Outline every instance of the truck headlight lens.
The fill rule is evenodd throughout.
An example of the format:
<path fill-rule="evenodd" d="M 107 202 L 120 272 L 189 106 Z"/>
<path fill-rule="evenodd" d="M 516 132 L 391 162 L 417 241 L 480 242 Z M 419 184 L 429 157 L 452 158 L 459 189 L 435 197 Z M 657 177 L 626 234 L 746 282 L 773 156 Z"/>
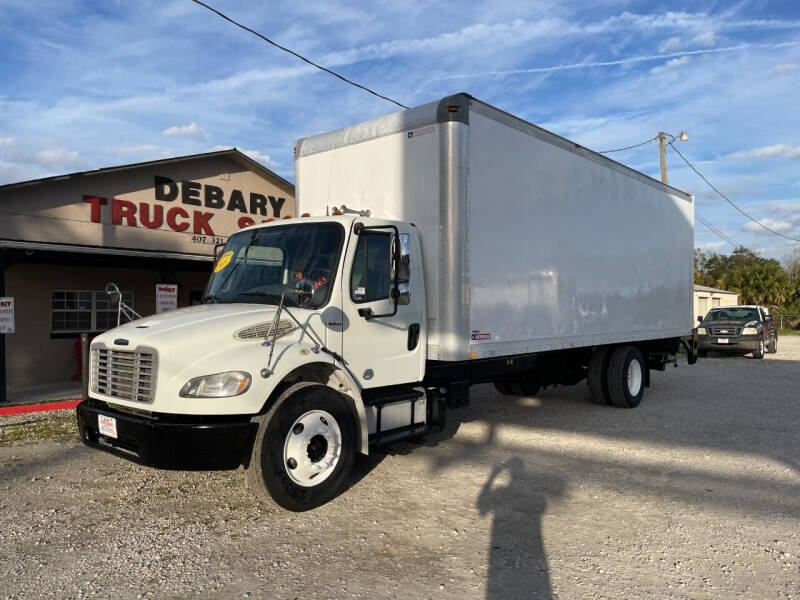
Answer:
<path fill-rule="evenodd" d="M 697 331 L 698 333 L 698 335 L 705 335 L 707 334 L 707 330 L 705 328 L 701 327 L 699 327 Z"/>
<path fill-rule="evenodd" d="M 207 398 L 217 398 L 235 396 L 242 394 L 248 390 L 251 382 L 251 377 L 249 373 L 238 371 L 230 371 L 193 378 L 186 383 L 179 392 L 180 397 Z"/>
<path fill-rule="evenodd" d="M 744 327 L 742 331 L 742 335 L 755 335 L 759 332 L 758 331 L 756 327 Z"/>

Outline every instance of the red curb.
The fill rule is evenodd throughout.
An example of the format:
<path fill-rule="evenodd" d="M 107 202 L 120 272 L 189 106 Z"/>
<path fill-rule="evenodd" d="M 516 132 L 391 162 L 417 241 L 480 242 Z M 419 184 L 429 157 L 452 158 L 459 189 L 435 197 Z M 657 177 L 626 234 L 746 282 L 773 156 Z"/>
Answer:
<path fill-rule="evenodd" d="M 76 400 L 74 401 L 69 401 L 43 404 L 23 405 L 10 407 L 0 408 L 0 416 L 7 415 L 27 413 L 68 409 L 75 408 L 82 400 Z"/>

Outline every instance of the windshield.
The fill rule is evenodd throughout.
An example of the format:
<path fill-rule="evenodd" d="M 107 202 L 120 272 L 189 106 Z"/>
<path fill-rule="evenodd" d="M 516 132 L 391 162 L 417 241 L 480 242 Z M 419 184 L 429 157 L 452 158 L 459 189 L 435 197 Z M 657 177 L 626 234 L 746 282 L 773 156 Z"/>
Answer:
<path fill-rule="evenodd" d="M 715 309 L 710 311 L 703 320 L 706 321 L 739 320 L 744 320 L 748 321 L 759 320 L 758 312 L 755 308 L 737 307 L 727 307 L 725 308 Z"/>
<path fill-rule="evenodd" d="M 303 305 L 316 309 L 327 303 L 333 286 L 334 276 L 344 236 L 343 227 L 336 223 L 306 223 L 261 228 L 235 234 L 230 237 L 215 265 L 204 296 L 204 302 L 260 302 L 278 305 L 284 290 L 302 291 Z M 298 305 L 298 294 L 293 292 L 285 294 L 285 304 Z"/>

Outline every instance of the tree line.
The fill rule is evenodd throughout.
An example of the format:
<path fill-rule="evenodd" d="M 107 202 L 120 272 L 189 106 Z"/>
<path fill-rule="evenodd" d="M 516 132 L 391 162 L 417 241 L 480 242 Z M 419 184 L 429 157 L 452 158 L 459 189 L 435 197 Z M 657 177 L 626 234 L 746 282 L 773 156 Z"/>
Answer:
<path fill-rule="evenodd" d="M 756 304 L 765 306 L 784 314 L 800 314 L 800 250 L 796 250 L 785 258 L 783 263 L 775 259 L 764 258 L 748 248 L 739 246 L 729 255 L 719 254 L 696 249 L 694 257 L 694 280 L 696 284 L 737 292 L 740 304 Z"/>

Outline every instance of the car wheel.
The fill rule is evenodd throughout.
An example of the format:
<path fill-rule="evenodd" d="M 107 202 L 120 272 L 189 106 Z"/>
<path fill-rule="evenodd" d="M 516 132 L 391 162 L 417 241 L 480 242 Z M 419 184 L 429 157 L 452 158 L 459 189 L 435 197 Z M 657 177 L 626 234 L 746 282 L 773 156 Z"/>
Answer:
<path fill-rule="evenodd" d="M 776 335 L 772 340 L 770 346 L 769 352 L 773 354 L 777 354 L 778 339 Z"/>
<path fill-rule="evenodd" d="M 614 349 L 610 357 L 607 374 L 609 396 L 613 405 L 625 408 L 634 408 L 639 405 L 643 397 L 645 385 L 645 361 L 641 352 L 636 346 L 622 346 Z"/>
<path fill-rule="evenodd" d="M 611 401 L 608 390 L 607 370 L 611 353 L 611 349 L 606 347 L 600 347 L 593 351 L 590 359 L 587 376 L 587 382 L 589 389 L 592 402 L 599 405 L 610 405 Z"/>
<path fill-rule="evenodd" d="M 254 418 L 258 428 L 247 472 L 248 483 L 260 500 L 273 502 L 290 511 L 303 511 L 315 508 L 334 498 L 344 488 L 355 458 L 355 423 L 346 399 L 341 393 L 321 384 L 299 383 L 284 392 L 269 412 Z"/>
<path fill-rule="evenodd" d="M 752 356 L 756 359 L 763 359 L 765 352 L 765 344 L 763 338 L 760 338 L 757 349 L 753 351 Z"/>

